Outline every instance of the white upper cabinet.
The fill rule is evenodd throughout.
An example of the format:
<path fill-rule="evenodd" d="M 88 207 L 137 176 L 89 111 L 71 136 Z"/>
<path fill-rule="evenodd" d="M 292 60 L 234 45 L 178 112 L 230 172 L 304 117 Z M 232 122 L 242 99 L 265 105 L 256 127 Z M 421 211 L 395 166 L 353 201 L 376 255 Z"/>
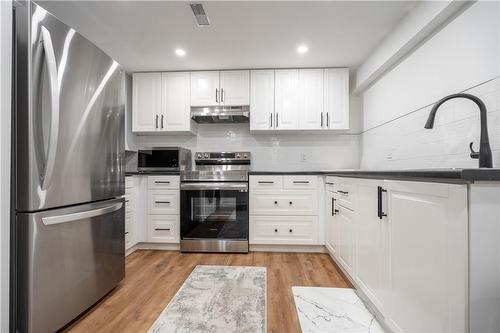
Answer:
<path fill-rule="evenodd" d="M 148 133 L 175 132 L 193 132 L 190 117 L 190 72 L 172 72 L 170 73 L 137 73 L 133 74 L 133 97 L 132 120 L 132 128 L 133 132 Z"/>
<path fill-rule="evenodd" d="M 191 106 L 210 106 L 219 105 L 220 101 L 219 74 L 219 71 L 202 71 L 198 72 L 191 72 Z"/>
<path fill-rule="evenodd" d="M 299 128 L 306 130 L 313 130 L 325 128 L 326 122 L 325 116 L 323 110 L 323 69 L 299 69 Z"/>
<path fill-rule="evenodd" d="M 132 120 L 132 132 L 151 132 L 159 130 L 159 119 L 161 111 L 161 73 L 133 73 Z"/>
<path fill-rule="evenodd" d="M 168 131 L 189 131 L 191 123 L 190 114 L 190 73 L 185 72 L 162 73 L 162 112 L 160 122 L 162 129 Z"/>
<path fill-rule="evenodd" d="M 248 105 L 250 104 L 250 70 L 232 70 L 230 71 L 220 71 L 220 99 L 219 101 L 221 105 L 231 106 Z"/>
<path fill-rule="evenodd" d="M 250 101 L 250 70 L 231 70 L 229 71 L 213 71 L 191 72 L 191 106 L 212 106 L 223 105 L 230 106 L 249 105 Z"/>
<path fill-rule="evenodd" d="M 324 103 L 324 114 L 326 118 L 324 124 L 326 129 L 349 129 L 349 70 L 346 68 L 331 68 L 324 70 L 324 93 L 323 97 Z"/>
<path fill-rule="evenodd" d="M 284 69 L 282 70 L 275 70 L 275 123 L 274 125 L 276 130 L 290 130 L 299 129 L 299 107 L 298 103 L 299 99 L 298 97 L 299 93 L 299 69 Z"/>
<path fill-rule="evenodd" d="M 251 107 L 250 116 L 250 130 L 274 130 L 274 107 L 275 103 L 274 88 L 274 70 L 252 70 L 250 74 L 251 78 L 250 91 L 250 103 Z"/>

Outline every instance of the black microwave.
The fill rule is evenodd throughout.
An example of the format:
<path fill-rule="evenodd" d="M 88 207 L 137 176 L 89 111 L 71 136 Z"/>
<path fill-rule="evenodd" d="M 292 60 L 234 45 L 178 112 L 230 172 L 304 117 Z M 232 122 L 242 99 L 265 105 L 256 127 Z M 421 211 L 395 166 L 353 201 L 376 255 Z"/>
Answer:
<path fill-rule="evenodd" d="M 182 171 L 191 169 L 191 153 L 189 149 L 177 147 L 158 147 L 147 150 L 138 150 L 138 171 L 158 172 L 167 171 Z"/>

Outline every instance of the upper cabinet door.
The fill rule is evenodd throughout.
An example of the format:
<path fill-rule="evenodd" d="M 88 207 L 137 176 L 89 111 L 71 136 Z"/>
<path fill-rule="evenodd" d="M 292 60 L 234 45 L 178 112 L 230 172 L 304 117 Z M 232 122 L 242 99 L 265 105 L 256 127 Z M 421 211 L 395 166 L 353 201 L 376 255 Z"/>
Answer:
<path fill-rule="evenodd" d="M 250 130 L 272 130 L 274 127 L 274 106 L 275 102 L 274 89 L 274 70 L 252 70 L 250 74 L 251 78 L 250 91 Z"/>
<path fill-rule="evenodd" d="M 349 70 L 346 68 L 333 68 L 324 70 L 324 111 L 327 117 L 325 127 L 331 129 L 349 129 Z"/>
<path fill-rule="evenodd" d="M 220 71 L 220 104 L 228 106 L 249 105 L 250 103 L 250 70 L 238 70 L 236 71 Z"/>
<path fill-rule="evenodd" d="M 210 106 L 219 105 L 221 96 L 220 92 L 219 83 L 219 71 L 204 71 L 202 72 L 191 72 L 191 106 Z"/>
<path fill-rule="evenodd" d="M 190 72 L 171 72 L 162 74 L 162 111 L 160 125 L 160 129 L 168 131 L 190 131 Z"/>
<path fill-rule="evenodd" d="M 299 108 L 298 103 L 299 87 L 298 83 L 299 79 L 299 69 L 286 69 L 284 70 L 275 70 L 275 129 L 280 130 L 291 130 L 299 128 Z"/>
<path fill-rule="evenodd" d="M 161 73 L 135 73 L 133 76 L 133 88 L 132 125 L 132 132 L 150 132 L 159 130 L 161 98 Z"/>
<path fill-rule="evenodd" d="M 314 130 L 324 128 L 326 125 L 326 116 L 323 112 L 323 69 L 299 69 L 299 125 L 300 129 L 309 130 Z"/>

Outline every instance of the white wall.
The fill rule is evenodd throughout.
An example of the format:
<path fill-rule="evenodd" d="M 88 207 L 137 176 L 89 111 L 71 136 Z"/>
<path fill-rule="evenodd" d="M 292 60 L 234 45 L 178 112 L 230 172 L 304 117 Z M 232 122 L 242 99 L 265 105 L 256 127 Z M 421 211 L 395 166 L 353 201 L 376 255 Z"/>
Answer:
<path fill-rule="evenodd" d="M 11 63 L 12 3 L 9 1 L 0 1 L 0 110 L 0 332 L 8 332 L 9 324 L 9 252 L 10 222 L 10 151 L 11 100 Z"/>
<path fill-rule="evenodd" d="M 479 161 L 470 159 L 468 144 L 473 140 L 478 148 L 479 140 L 479 114 L 474 104 L 466 100 L 455 100 L 447 102 L 438 112 L 434 129 L 428 130 L 423 128 L 432 104 L 447 94 L 465 91 L 479 96 L 486 103 L 489 113 L 489 132 L 495 166 L 500 166 L 500 78 L 500 2 L 477 2 L 434 36 L 367 90 L 363 93 L 363 131 L 361 135 L 361 168 L 375 169 L 427 168 L 450 167 L 477 167 Z"/>

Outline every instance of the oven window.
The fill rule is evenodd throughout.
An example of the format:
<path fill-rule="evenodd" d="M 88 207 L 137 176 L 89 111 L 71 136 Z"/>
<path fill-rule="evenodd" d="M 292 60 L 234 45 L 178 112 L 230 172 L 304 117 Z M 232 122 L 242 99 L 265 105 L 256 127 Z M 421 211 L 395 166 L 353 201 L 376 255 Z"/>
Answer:
<path fill-rule="evenodd" d="M 182 190 L 181 195 L 181 238 L 186 239 L 215 238 L 222 239 L 248 239 L 248 192 L 242 192 L 235 190 L 204 190 L 200 191 L 192 190 L 186 191 Z"/>

